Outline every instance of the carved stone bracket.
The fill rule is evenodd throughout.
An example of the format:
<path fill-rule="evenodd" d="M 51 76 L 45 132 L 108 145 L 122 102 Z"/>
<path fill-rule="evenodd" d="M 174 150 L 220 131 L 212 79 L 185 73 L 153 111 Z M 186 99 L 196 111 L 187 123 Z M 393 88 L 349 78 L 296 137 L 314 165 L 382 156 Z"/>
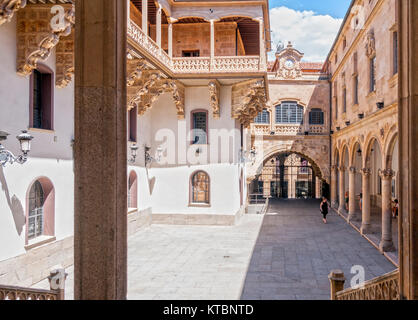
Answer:
<path fill-rule="evenodd" d="M 1 25 L 7 22 L 10 22 L 13 17 L 14 13 L 20 9 L 25 7 L 27 2 L 26 0 L 0 0 L 0 25 Z"/>
<path fill-rule="evenodd" d="M 66 37 L 71 35 L 73 25 L 75 24 L 75 6 L 71 4 L 69 9 L 65 11 L 62 21 L 60 21 L 53 30 L 50 23 L 53 17 L 50 11 L 50 6 L 45 5 L 40 7 L 28 7 L 18 12 L 18 18 L 17 27 L 18 37 L 17 74 L 24 76 L 28 76 L 37 66 L 38 60 L 45 60 L 51 55 L 52 51 L 58 44 L 61 37 Z M 73 69 L 70 67 L 63 67 L 63 73 L 65 75 L 57 80 L 67 82 L 68 80 L 68 74 Z M 67 66 L 67 63 L 62 64 Z"/>
<path fill-rule="evenodd" d="M 234 85 L 232 91 L 232 117 L 239 120 L 240 123 L 246 128 L 248 128 L 260 111 L 261 113 L 267 102 L 264 81 L 262 80 L 256 81 L 258 80 L 247 83 Z"/>
<path fill-rule="evenodd" d="M 214 119 L 219 119 L 220 117 L 220 87 L 218 82 L 216 81 L 212 81 L 210 82 L 209 82 L 210 102 L 213 114 Z"/>
<path fill-rule="evenodd" d="M 141 80 L 143 72 L 143 71 L 151 69 L 148 66 L 145 59 L 128 59 L 127 62 L 127 70 L 129 75 L 127 79 L 127 86 L 129 87 L 134 85 L 136 81 L 137 81 Z"/>
<path fill-rule="evenodd" d="M 143 115 L 146 110 L 144 104 L 141 104 L 144 95 L 150 92 L 151 88 L 154 87 L 157 82 L 162 78 L 162 73 L 159 71 L 153 70 L 146 73 L 146 76 L 143 72 L 143 77 L 142 84 L 137 86 L 133 86 L 131 87 L 135 92 L 131 98 L 128 96 L 128 111 L 138 106 L 138 114 Z M 128 95 L 130 91 L 133 91 L 128 89 Z"/>

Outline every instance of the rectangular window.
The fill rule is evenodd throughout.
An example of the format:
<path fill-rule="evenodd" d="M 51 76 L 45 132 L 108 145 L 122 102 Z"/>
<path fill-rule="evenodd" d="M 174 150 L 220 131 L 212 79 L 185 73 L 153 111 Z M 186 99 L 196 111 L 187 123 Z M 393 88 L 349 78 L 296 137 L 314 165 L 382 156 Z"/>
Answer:
<path fill-rule="evenodd" d="M 193 139 L 192 144 L 206 144 L 208 143 L 207 134 L 207 113 L 205 112 L 195 112 L 192 114 L 193 132 Z"/>
<path fill-rule="evenodd" d="M 137 142 L 137 106 L 129 111 L 128 127 L 129 137 L 129 141 L 133 142 Z"/>
<path fill-rule="evenodd" d="M 37 70 L 34 70 L 31 77 L 32 90 L 31 91 L 31 102 L 30 127 L 33 128 L 49 130 L 53 130 L 53 126 L 52 121 L 53 117 L 52 86 L 52 73 L 43 73 Z"/>
<path fill-rule="evenodd" d="M 257 117 L 255 119 L 255 123 L 260 124 L 269 124 L 270 122 L 269 112 L 268 111 L 264 109 L 263 111 L 259 113 Z"/>
<path fill-rule="evenodd" d="M 182 52 L 182 57 L 199 57 L 200 55 L 200 51 L 198 50 L 185 50 L 183 51 Z"/>
<path fill-rule="evenodd" d="M 358 79 L 358 75 L 355 75 L 353 79 L 354 83 L 353 85 L 354 90 L 353 95 L 354 101 L 354 105 L 357 105 L 359 103 L 358 98 L 359 97 L 358 94 L 359 83 Z"/>
<path fill-rule="evenodd" d="M 276 107 L 276 123 L 291 124 L 302 124 L 303 122 L 303 107 L 298 105 L 297 103 L 287 102 L 288 103 L 283 103 L 280 105 Z"/>
<path fill-rule="evenodd" d="M 374 58 L 370 59 L 370 92 L 372 92 L 376 91 L 376 57 L 372 57 Z"/>
<path fill-rule="evenodd" d="M 393 75 L 397 74 L 398 72 L 398 32 L 394 31 L 396 32 L 393 32 Z"/>
<path fill-rule="evenodd" d="M 345 87 L 343 90 L 343 113 L 346 113 L 347 111 L 347 90 Z"/>

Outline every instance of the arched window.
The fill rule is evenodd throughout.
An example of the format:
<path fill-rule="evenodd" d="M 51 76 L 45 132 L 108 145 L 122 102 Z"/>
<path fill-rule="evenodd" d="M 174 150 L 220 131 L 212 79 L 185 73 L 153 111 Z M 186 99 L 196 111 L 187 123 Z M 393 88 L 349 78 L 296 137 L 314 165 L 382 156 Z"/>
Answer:
<path fill-rule="evenodd" d="M 206 172 L 202 171 L 198 171 L 192 175 L 191 180 L 191 198 L 190 200 L 191 204 L 205 204 L 210 205 L 210 180 L 209 176 Z"/>
<path fill-rule="evenodd" d="M 323 125 L 324 123 L 324 113 L 321 109 L 317 108 L 313 108 L 315 109 L 312 109 L 309 115 L 309 123 L 312 125 Z"/>
<path fill-rule="evenodd" d="M 55 228 L 54 222 L 55 204 L 55 192 L 51 181 L 46 178 L 40 178 L 33 183 L 29 191 L 28 198 L 27 227 L 27 242 L 41 236 L 53 236 Z"/>
<path fill-rule="evenodd" d="M 38 65 L 38 68 L 33 71 L 30 80 L 30 122 L 29 126 L 33 128 L 49 130 L 53 130 L 53 93 L 54 87 L 53 72 L 47 67 L 42 65 Z"/>
<path fill-rule="evenodd" d="M 255 118 L 254 122 L 258 124 L 269 124 L 270 122 L 270 115 L 267 109 L 264 109 L 263 111 L 259 113 L 257 117 Z"/>
<path fill-rule="evenodd" d="M 303 107 L 299 105 L 295 102 L 283 102 L 282 104 L 277 106 L 276 109 L 276 123 L 281 124 L 302 124 L 303 122 Z"/>
<path fill-rule="evenodd" d="M 135 172 L 136 171 L 131 171 L 128 181 L 128 209 L 131 209 L 138 208 L 137 198 L 138 188 L 137 176 Z"/>

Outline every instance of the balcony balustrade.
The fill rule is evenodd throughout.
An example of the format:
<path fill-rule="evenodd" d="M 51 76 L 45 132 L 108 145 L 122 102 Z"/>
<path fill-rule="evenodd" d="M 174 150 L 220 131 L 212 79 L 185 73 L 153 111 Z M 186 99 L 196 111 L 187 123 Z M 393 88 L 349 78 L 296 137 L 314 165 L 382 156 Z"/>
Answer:
<path fill-rule="evenodd" d="M 279 124 L 274 124 L 272 128 L 270 124 L 263 124 L 253 123 L 251 126 L 251 135 L 265 135 L 284 136 L 303 135 L 307 131 L 305 125 Z M 309 125 L 308 129 L 310 135 L 323 135 L 328 134 L 326 125 Z"/>
<path fill-rule="evenodd" d="M 141 30 L 141 28 L 132 21 L 129 21 L 128 30 L 128 39 L 132 41 L 141 52 L 144 53 L 157 62 L 162 64 L 166 68 L 174 74 L 190 74 L 231 73 L 262 73 L 267 72 L 266 66 L 260 63 L 260 56 L 244 56 L 206 57 L 176 57 L 172 58 L 147 35 Z"/>

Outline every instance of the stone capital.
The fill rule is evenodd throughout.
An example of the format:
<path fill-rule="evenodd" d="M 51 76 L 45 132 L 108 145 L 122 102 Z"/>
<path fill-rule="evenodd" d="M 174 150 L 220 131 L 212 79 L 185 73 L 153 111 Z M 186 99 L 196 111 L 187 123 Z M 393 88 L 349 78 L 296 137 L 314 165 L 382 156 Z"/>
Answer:
<path fill-rule="evenodd" d="M 391 180 L 395 175 L 394 171 L 391 169 L 385 169 L 383 170 L 379 170 L 379 174 L 382 179 L 385 180 Z"/>
<path fill-rule="evenodd" d="M 353 174 L 355 174 L 357 170 L 356 167 L 351 166 L 350 168 L 349 166 L 349 172 Z"/>
<path fill-rule="evenodd" d="M 362 168 L 361 171 L 362 175 L 368 177 L 371 175 L 371 168 Z"/>
<path fill-rule="evenodd" d="M 338 169 L 340 172 L 345 172 L 346 171 L 346 167 L 342 166 L 339 166 Z"/>
<path fill-rule="evenodd" d="M 333 172 L 337 172 L 338 170 L 338 166 L 336 165 L 332 165 L 331 168 L 332 173 Z"/>

